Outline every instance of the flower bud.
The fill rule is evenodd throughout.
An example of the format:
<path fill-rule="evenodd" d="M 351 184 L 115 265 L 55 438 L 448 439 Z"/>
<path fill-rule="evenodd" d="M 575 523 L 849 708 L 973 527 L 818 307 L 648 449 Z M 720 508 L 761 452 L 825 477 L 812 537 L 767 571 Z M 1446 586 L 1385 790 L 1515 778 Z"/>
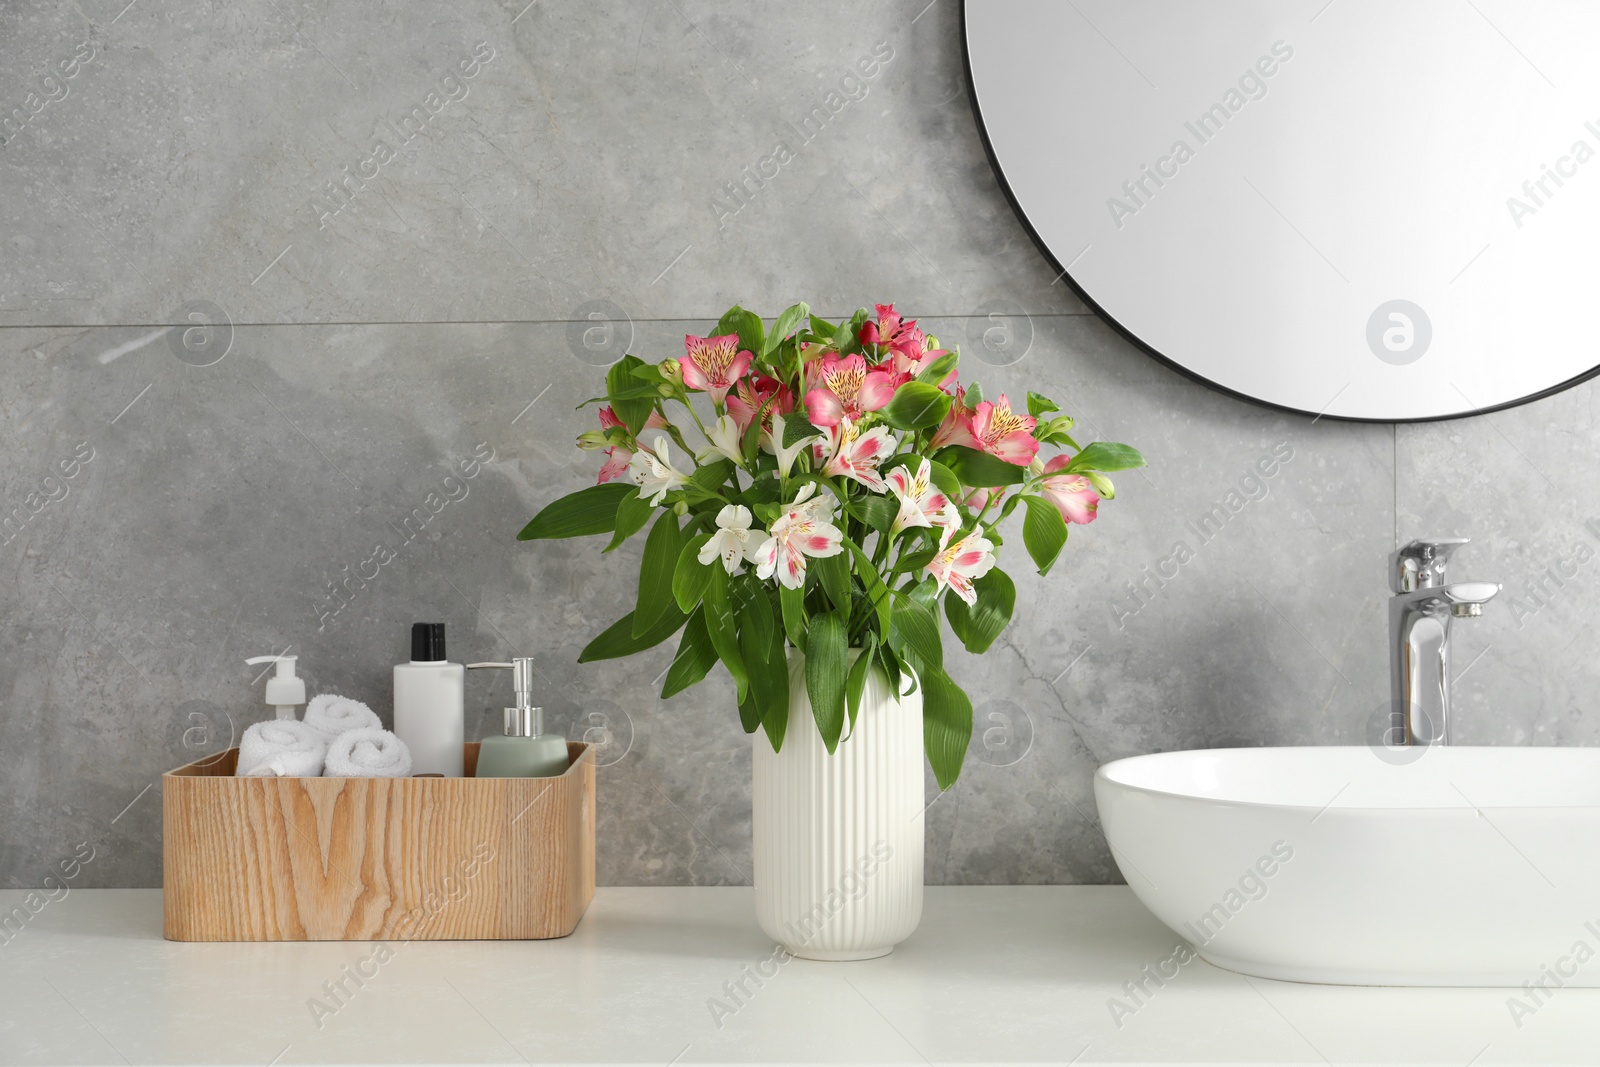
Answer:
<path fill-rule="evenodd" d="M 578 435 L 577 444 L 580 449 L 587 450 L 599 450 L 608 446 L 606 435 L 603 431 L 586 431 Z"/>
<path fill-rule="evenodd" d="M 658 369 L 664 380 L 670 385 L 681 387 L 684 381 L 683 371 L 680 361 L 675 358 L 669 358 L 658 364 Z"/>

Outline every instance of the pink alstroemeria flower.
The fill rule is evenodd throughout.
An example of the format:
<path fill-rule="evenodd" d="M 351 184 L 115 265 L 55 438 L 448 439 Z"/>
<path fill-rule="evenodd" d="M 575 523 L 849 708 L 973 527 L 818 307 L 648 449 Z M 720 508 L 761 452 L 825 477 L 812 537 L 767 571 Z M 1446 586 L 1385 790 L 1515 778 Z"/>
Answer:
<path fill-rule="evenodd" d="M 1063 454 L 1055 457 L 1044 468 L 1044 474 L 1053 476 L 1045 478 L 1041 485 L 1041 495 L 1056 507 L 1065 522 L 1076 524 L 1088 524 L 1096 519 L 1098 505 L 1101 499 L 1087 477 L 1080 474 L 1058 474 L 1070 461 L 1071 457 Z"/>
<path fill-rule="evenodd" d="M 891 527 L 890 537 L 909 527 L 931 528 L 943 521 L 950 500 L 932 483 L 930 461 L 924 457 L 914 475 L 905 465 L 892 468 L 883 478 L 900 503 L 900 509 Z"/>
<path fill-rule="evenodd" d="M 817 487 L 813 481 L 803 487 L 790 507 L 771 524 L 769 537 L 747 558 L 756 565 L 757 576 L 764 580 L 776 574 L 781 585 L 790 589 L 804 588 L 807 558 L 822 558 L 836 555 L 843 551 L 841 531 L 830 522 L 833 516 L 832 503 L 820 500 L 808 502 Z"/>
<path fill-rule="evenodd" d="M 728 412 L 734 419 L 742 435 L 759 413 L 762 424 L 761 443 L 766 444 L 771 428 L 773 415 L 788 415 L 794 408 L 793 392 L 777 379 L 764 375 L 752 375 L 739 380 L 732 395 L 727 398 Z"/>
<path fill-rule="evenodd" d="M 843 418 L 858 419 L 866 412 L 878 410 L 887 404 L 893 396 L 895 387 L 892 377 L 887 371 L 875 369 L 869 370 L 862 356 L 854 355 L 845 358 L 829 355 L 807 366 L 807 392 L 804 399 L 809 421 L 820 428 L 836 427 Z"/>
<path fill-rule="evenodd" d="M 944 527 L 941 537 L 939 554 L 925 567 L 926 572 L 934 576 L 941 594 L 946 587 L 954 590 L 959 597 L 969 605 L 976 605 L 976 591 L 972 584 L 975 579 L 983 577 L 995 564 L 993 544 L 976 529 L 951 542 L 959 524 L 953 523 Z"/>
<path fill-rule="evenodd" d="M 634 453 L 625 447 L 619 445 L 610 447 L 605 450 L 606 460 L 599 472 L 598 483 L 603 484 L 628 473 Z"/>
<path fill-rule="evenodd" d="M 599 472 L 598 483 L 603 484 L 627 473 L 634 453 L 633 449 L 621 444 L 603 448 L 607 458 Z M 616 415 L 612 407 L 608 405 L 598 410 L 601 433 L 624 425 Z M 669 424 L 659 411 L 653 409 L 643 429 L 666 429 Z M 593 432 L 587 432 L 580 436 L 580 448 L 600 448 L 604 441 L 603 436 L 596 436 L 593 443 L 585 443 Z"/>
<path fill-rule="evenodd" d="M 738 335 L 703 337 L 686 335 L 685 342 L 686 356 L 679 359 L 686 388 L 709 393 L 718 407 L 722 406 L 730 389 L 749 369 L 753 357 L 751 351 L 738 349 Z"/>
<path fill-rule="evenodd" d="M 915 354 L 902 350 L 896 350 L 892 358 L 892 367 L 897 374 L 903 374 L 907 379 L 917 377 L 941 356 L 946 355 L 948 350 L 926 347 Z M 938 385 L 948 392 L 955 380 L 957 372 L 953 370 Z"/>
<path fill-rule="evenodd" d="M 855 422 L 845 417 L 837 426 L 828 428 L 829 458 L 822 471 L 825 475 L 846 477 L 858 482 L 874 492 L 881 493 L 888 487 L 878 471 L 878 465 L 892 454 L 895 446 L 888 427 L 879 425 L 863 433 Z"/>
<path fill-rule="evenodd" d="M 599 421 L 603 431 L 623 426 L 623 422 L 615 413 L 611 405 L 599 409 Z M 652 410 L 642 430 L 657 429 L 666 429 L 669 423 L 659 410 Z"/>
<path fill-rule="evenodd" d="M 965 392 L 964 388 L 958 386 L 954 393 L 954 400 L 950 409 L 931 440 L 931 448 L 940 448 L 952 445 L 959 445 L 972 448 L 979 447 L 972 428 L 972 410 L 966 407 L 964 402 Z"/>
<path fill-rule="evenodd" d="M 970 432 L 977 442 L 976 447 L 1007 462 L 1020 466 L 1028 466 L 1038 451 L 1039 442 L 1031 435 L 1037 421 L 1033 416 L 1015 414 L 1011 409 L 1007 398 L 1003 393 L 997 402 L 984 401 L 977 406 L 972 415 Z"/>
<path fill-rule="evenodd" d="M 916 359 L 923 354 L 925 347 L 925 336 L 917 326 L 916 321 L 903 319 L 893 306 L 879 304 L 874 306 L 878 316 L 876 321 L 869 320 L 863 324 L 858 334 L 858 340 L 863 344 L 870 344 L 890 349 L 910 359 Z"/>

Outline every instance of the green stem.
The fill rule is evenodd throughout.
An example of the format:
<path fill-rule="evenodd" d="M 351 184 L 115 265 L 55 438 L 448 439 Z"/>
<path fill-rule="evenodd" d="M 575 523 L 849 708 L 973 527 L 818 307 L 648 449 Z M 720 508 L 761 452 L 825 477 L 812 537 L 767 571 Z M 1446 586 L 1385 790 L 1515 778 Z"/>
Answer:
<path fill-rule="evenodd" d="M 676 398 L 686 409 L 697 427 L 709 442 L 709 435 L 700 419 L 687 398 L 687 397 Z"/>

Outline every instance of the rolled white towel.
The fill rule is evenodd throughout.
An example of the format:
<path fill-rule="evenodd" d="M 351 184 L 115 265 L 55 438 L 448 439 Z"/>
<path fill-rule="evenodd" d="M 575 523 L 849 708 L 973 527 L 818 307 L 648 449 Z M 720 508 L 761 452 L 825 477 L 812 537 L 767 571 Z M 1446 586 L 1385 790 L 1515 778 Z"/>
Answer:
<path fill-rule="evenodd" d="M 368 706 L 361 702 L 333 694 L 319 694 L 307 704 L 303 723 L 319 734 L 326 743 L 330 744 L 340 735 L 349 731 L 382 728 L 381 720 Z"/>
<path fill-rule="evenodd" d="M 289 719 L 259 722 L 247 727 L 242 736 L 236 776 L 315 777 L 322 774 L 327 744 L 318 732 L 299 721 Z"/>
<path fill-rule="evenodd" d="M 412 756 L 404 742 L 391 732 L 380 728 L 351 730 L 342 734 L 333 741 L 327 750 L 324 777 L 385 777 L 396 778 L 409 777 L 412 772 Z"/>

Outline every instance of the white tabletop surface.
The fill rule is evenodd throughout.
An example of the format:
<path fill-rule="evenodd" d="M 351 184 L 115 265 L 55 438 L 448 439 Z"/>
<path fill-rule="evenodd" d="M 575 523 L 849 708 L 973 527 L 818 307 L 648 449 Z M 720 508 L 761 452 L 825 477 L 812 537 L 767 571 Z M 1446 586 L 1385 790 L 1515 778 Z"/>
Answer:
<path fill-rule="evenodd" d="M 1123 887 L 929 887 L 922 927 L 889 957 L 858 963 L 789 962 L 737 1001 L 725 989 L 773 955 L 754 921 L 752 893 L 743 888 L 602 888 L 574 936 L 553 942 L 396 942 L 384 961 L 371 943 L 183 944 L 163 941 L 160 890 L 76 890 L 44 907 L 0 946 L 0 1064 L 629 1063 L 757 1062 L 1346 1064 L 1421 1063 L 1453 1065 L 1600 1063 L 1600 990 L 1557 989 L 1534 1014 L 1513 1018 L 1507 989 L 1390 989 L 1311 986 L 1250 979 L 1194 961 L 1129 1015 L 1115 1020 L 1108 1002 L 1144 967 L 1170 957 L 1176 941 Z M 338 1006 L 323 989 L 349 966 L 372 975 Z M 24 892 L 0 892 L 0 913 L 22 904 Z"/>

